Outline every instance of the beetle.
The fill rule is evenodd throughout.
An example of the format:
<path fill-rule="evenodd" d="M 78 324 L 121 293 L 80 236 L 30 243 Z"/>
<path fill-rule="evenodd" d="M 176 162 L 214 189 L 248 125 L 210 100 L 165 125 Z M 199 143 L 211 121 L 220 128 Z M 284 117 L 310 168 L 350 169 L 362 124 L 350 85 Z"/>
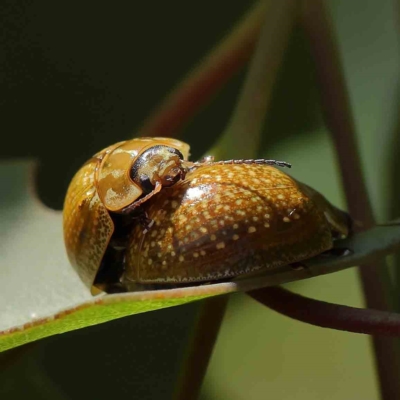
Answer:
<path fill-rule="evenodd" d="M 143 284 L 185 284 L 193 282 L 205 282 L 233 278 L 258 271 L 271 269 L 305 260 L 331 249 L 335 239 L 347 236 L 349 232 L 349 220 L 347 214 L 331 205 L 322 195 L 272 166 L 253 164 L 212 164 L 203 166 L 187 175 L 187 179 L 170 188 L 165 189 L 144 205 L 147 216 L 155 223 L 148 233 L 136 225 L 132 231 L 127 248 L 123 279 L 126 283 L 133 282 Z"/>
<path fill-rule="evenodd" d="M 148 138 L 144 137 L 117 143 L 106 148 L 96 154 L 83 165 L 73 178 L 68 188 L 64 204 L 63 215 L 64 239 L 68 257 L 72 265 L 78 272 L 81 278 L 87 285 L 91 286 L 114 230 L 114 223 L 110 214 L 132 214 L 144 202 L 161 190 L 162 186 L 170 186 L 180 179 L 184 178 L 185 172 L 184 161 L 189 157 L 189 147 L 186 143 L 170 138 Z"/>
<path fill-rule="evenodd" d="M 95 293 L 96 287 L 105 290 L 128 290 L 138 284 L 147 287 L 207 282 L 238 277 L 248 273 L 274 268 L 304 260 L 332 248 L 334 238 L 348 236 L 349 224 L 347 214 L 332 206 L 321 194 L 292 178 L 273 166 L 291 166 L 284 162 L 272 160 L 238 160 L 216 161 L 208 157 L 197 163 L 188 162 L 189 146 L 177 140 L 165 138 L 139 138 L 113 145 L 95 155 L 76 174 L 68 189 L 64 207 L 64 234 L 68 257 L 84 282 Z"/>

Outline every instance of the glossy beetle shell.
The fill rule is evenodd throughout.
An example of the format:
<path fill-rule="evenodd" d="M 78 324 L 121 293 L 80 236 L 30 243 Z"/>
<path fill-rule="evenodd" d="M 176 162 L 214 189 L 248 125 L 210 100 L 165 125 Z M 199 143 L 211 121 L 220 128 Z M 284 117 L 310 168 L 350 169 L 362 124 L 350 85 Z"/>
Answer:
<path fill-rule="evenodd" d="M 121 212 L 125 207 L 130 206 L 142 196 L 143 192 L 141 187 L 130 179 L 130 171 L 136 160 L 148 149 L 154 146 L 168 146 L 179 151 L 186 161 L 189 154 L 189 147 L 186 143 L 170 138 L 139 138 L 118 143 L 107 148 L 93 156 L 75 175 L 68 189 L 64 205 L 63 215 L 64 223 L 64 236 L 67 253 L 72 266 L 76 269 L 87 286 L 91 287 L 101 262 L 114 231 L 114 224 L 109 212 Z M 156 193 L 159 188 L 147 194 L 146 199 Z"/>
<path fill-rule="evenodd" d="M 199 282 L 233 277 L 260 270 L 274 268 L 307 259 L 331 248 L 335 236 L 348 234 L 348 221 L 345 214 L 328 203 L 323 196 L 307 186 L 296 181 L 278 169 L 267 165 L 205 165 L 188 174 L 186 180 L 164 190 L 143 205 L 149 218 L 155 222 L 146 234 L 139 225 L 134 228 L 127 248 L 124 280 L 142 283 L 176 283 Z"/>
<path fill-rule="evenodd" d="M 171 138 L 139 138 L 128 141 L 119 143 L 104 150 L 96 155 L 101 161 L 96 172 L 96 185 L 99 197 L 106 208 L 110 211 L 117 212 L 130 205 L 136 201 L 143 193 L 143 189 L 137 183 L 133 182 L 129 174 L 131 168 L 140 155 L 150 148 L 159 145 L 168 146 L 180 150 L 185 160 L 188 158 L 189 148 L 187 144 Z"/>

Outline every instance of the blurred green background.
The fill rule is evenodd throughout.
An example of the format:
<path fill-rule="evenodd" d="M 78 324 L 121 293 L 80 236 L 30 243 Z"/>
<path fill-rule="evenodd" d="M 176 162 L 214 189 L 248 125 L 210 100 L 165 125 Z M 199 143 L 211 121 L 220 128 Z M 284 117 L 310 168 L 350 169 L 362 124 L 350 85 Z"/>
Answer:
<path fill-rule="evenodd" d="M 35 157 L 42 161 L 37 178 L 39 194 L 47 205 L 60 209 L 68 181 L 74 172 L 91 154 L 113 142 L 130 137 L 153 107 L 230 28 L 253 2 L 134 2 L 31 2 L 5 0 L 0 5 L 2 17 L 0 126 L 2 133 L 1 157 Z M 96 399 L 170 399 L 198 304 L 183 306 L 136 316 L 46 339 L 0 355 L 0 397 L 10 399 Z M 309 326 L 274 313 L 242 294 L 232 296 L 203 387 L 201 400 L 240 399 L 252 400 L 271 399 L 378 399 L 379 395 L 368 337 Z M 353 107 L 364 171 L 371 197 L 378 219 L 384 221 L 395 210 L 392 172 L 398 163 L 399 147 L 398 137 L 399 75 L 398 9 L 395 1 L 361 1 L 329 0 L 329 4 L 338 38 Z M 281 71 L 268 116 L 261 155 L 292 162 L 291 174 L 325 194 L 334 204 L 345 207 L 336 160 L 319 108 L 312 63 L 301 30 L 296 28 Z M 244 75 L 244 70 L 185 128 L 183 138 L 191 144 L 193 159 L 199 158 L 215 141 L 230 116 Z M 289 285 L 293 290 L 315 298 L 356 306 L 363 305 L 356 269 Z"/>

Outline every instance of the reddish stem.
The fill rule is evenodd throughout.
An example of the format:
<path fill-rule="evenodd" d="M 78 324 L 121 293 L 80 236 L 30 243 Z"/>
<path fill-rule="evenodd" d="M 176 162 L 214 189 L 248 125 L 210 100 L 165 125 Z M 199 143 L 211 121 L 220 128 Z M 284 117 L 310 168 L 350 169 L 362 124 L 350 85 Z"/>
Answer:
<path fill-rule="evenodd" d="M 185 362 L 183 363 L 186 367 L 180 374 L 178 389 L 173 400 L 178 400 L 197 399 L 199 395 L 201 387 L 212 353 L 225 312 L 228 300 L 228 295 L 224 296 L 219 296 L 205 300 L 202 304 L 198 320 L 194 328 L 192 339 L 189 345 Z"/>
<path fill-rule="evenodd" d="M 220 89 L 228 82 L 235 72 L 249 60 L 254 50 L 265 15 L 266 2 L 260 0 L 245 16 L 240 22 L 203 60 L 171 93 L 152 113 L 144 122 L 136 135 L 141 136 L 173 136 L 206 103 Z"/>
<path fill-rule="evenodd" d="M 303 5 L 302 22 L 308 36 L 312 54 L 315 62 L 317 78 L 319 83 L 322 106 L 325 114 L 325 120 L 331 132 L 338 156 L 350 214 L 367 228 L 374 224 L 374 218 L 362 172 L 350 102 L 348 94 L 340 57 L 330 20 L 325 4 L 322 0 L 304 0 Z M 400 387 L 399 372 L 400 362 L 398 340 L 373 336 L 373 341 L 382 398 L 387 399 L 400 399 Z M 366 263 L 360 269 L 360 276 L 366 300 L 367 306 L 375 309 L 386 310 L 393 309 L 393 299 L 388 271 L 383 262 L 377 263 Z"/>
<path fill-rule="evenodd" d="M 303 25 L 307 33 L 316 68 L 316 73 L 320 90 L 320 96 L 325 117 L 325 121 L 331 134 L 340 164 L 341 174 L 350 213 L 354 221 L 362 223 L 364 230 L 372 227 L 375 223 L 373 213 L 363 175 L 357 143 L 357 138 L 348 94 L 340 56 L 334 35 L 332 25 L 324 4 L 321 0 L 306 0 L 303 6 Z M 390 282 L 387 269 L 381 265 L 369 264 L 361 267 L 360 274 L 367 303 L 369 307 L 385 310 L 393 308 L 393 304 L 390 294 Z M 355 223 L 355 228 L 359 227 Z"/>
<path fill-rule="evenodd" d="M 364 309 L 340 305 L 312 299 L 293 293 L 281 287 L 270 287 L 248 292 L 250 296 L 271 309 L 287 316 L 303 322 L 322 327 L 364 334 L 400 337 L 400 314 L 370 309 Z"/>

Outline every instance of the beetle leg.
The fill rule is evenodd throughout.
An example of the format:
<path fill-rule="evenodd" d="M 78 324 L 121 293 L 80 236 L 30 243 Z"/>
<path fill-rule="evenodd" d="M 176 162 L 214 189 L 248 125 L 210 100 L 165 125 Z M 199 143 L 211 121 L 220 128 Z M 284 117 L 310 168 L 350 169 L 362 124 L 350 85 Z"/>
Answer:
<path fill-rule="evenodd" d="M 354 253 L 351 249 L 347 248 L 333 247 L 333 248 L 326 251 L 317 256 L 319 257 L 328 259 L 331 258 L 335 258 L 348 256 L 353 254 Z"/>
<path fill-rule="evenodd" d="M 185 180 L 187 172 L 188 172 L 188 169 L 183 166 L 181 166 L 180 171 L 180 180 L 183 180 L 181 181 Z"/>
<path fill-rule="evenodd" d="M 208 155 L 195 162 L 183 161 L 181 165 L 181 179 L 184 180 L 186 176 L 187 173 L 194 170 L 195 169 L 205 165 L 207 165 L 218 164 L 222 162 L 216 162 L 214 161 L 215 157 L 211 155 Z"/>
<path fill-rule="evenodd" d="M 209 163 L 213 163 L 215 158 L 215 157 L 211 155 L 208 155 L 204 157 L 197 162 L 200 163 L 205 163 L 205 164 Z"/>
<path fill-rule="evenodd" d="M 139 216 L 139 222 L 141 225 L 143 229 L 143 234 L 146 234 L 151 228 L 154 224 L 154 220 L 150 219 L 145 211 L 142 211 L 140 215 Z"/>
<path fill-rule="evenodd" d="M 184 180 L 188 171 L 188 168 L 183 165 L 181 165 L 179 169 L 179 179 L 176 179 L 176 177 L 169 177 L 165 178 L 165 180 L 172 184 L 175 184 L 176 182 Z"/>
<path fill-rule="evenodd" d="M 292 269 L 297 271 L 306 269 L 307 267 L 308 266 L 301 262 L 294 262 L 288 265 L 292 268 Z"/>

